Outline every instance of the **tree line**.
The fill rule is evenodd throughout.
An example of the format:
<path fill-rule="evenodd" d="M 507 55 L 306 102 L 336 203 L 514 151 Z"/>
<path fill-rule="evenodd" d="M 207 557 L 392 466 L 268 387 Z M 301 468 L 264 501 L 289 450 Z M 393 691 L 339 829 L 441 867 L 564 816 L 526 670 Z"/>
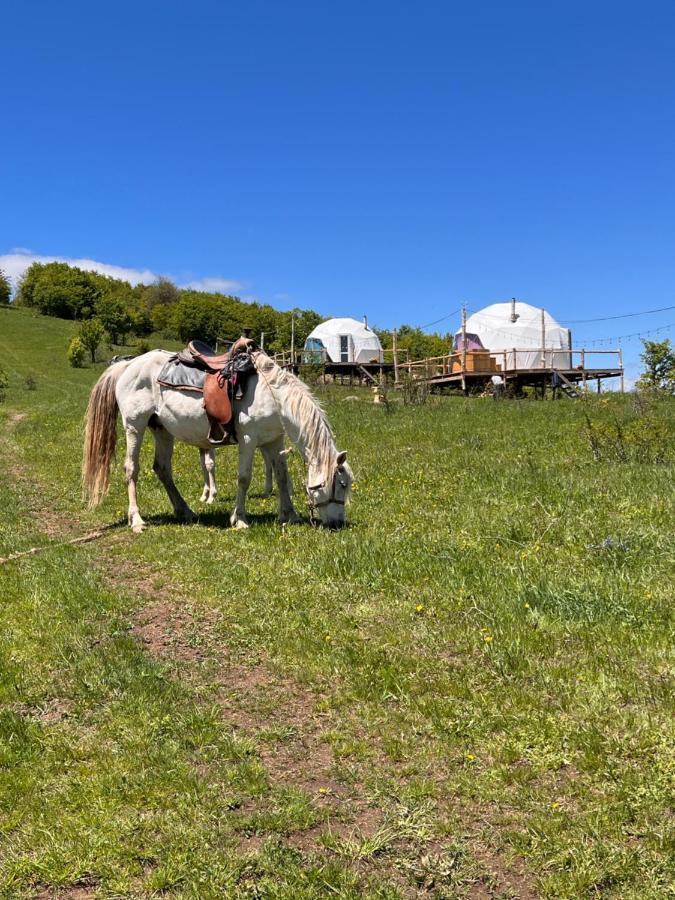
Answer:
<path fill-rule="evenodd" d="M 259 343 L 264 336 L 265 347 L 272 352 L 287 350 L 291 344 L 292 316 L 295 320 L 295 346 L 300 349 L 309 334 L 324 318 L 312 310 L 278 311 L 270 305 L 246 302 L 234 296 L 179 288 L 168 279 L 161 277 L 152 284 L 133 286 L 126 281 L 57 262 L 43 264 L 35 263 L 21 277 L 14 300 L 15 305 L 32 308 L 45 315 L 82 321 L 80 332 L 68 350 L 74 364 L 81 364 L 87 352 L 95 359 L 96 349 L 106 336 L 113 344 L 125 344 L 129 335 L 144 338 L 155 332 L 164 337 L 186 341 L 196 338 L 212 343 L 236 339 L 246 328 Z M 658 342 L 643 340 L 642 362 L 644 367 L 636 387 L 675 394 L 675 350 L 669 340 Z M 416 326 L 402 325 L 397 331 L 397 344 L 412 360 L 445 355 L 452 344 L 452 334 L 426 333 Z M 0 268 L 0 305 L 8 305 L 12 299 L 11 282 Z M 374 328 L 384 348 L 392 347 L 392 332 Z"/>
<path fill-rule="evenodd" d="M 279 311 L 270 305 L 243 301 L 236 296 L 179 288 L 168 279 L 161 277 L 151 285 L 133 285 L 126 281 L 59 262 L 31 264 L 19 282 L 14 300 L 15 305 L 34 309 L 44 315 L 84 321 L 94 320 L 102 327 L 112 343 L 124 346 L 130 335 L 141 339 L 155 332 L 164 337 L 184 341 L 196 338 L 212 343 L 236 339 L 245 329 L 271 352 L 290 349 L 293 324 L 295 329 L 295 347 L 300 350 L 310 332 L 325 318 L 312 310 Z M 448 353 L 452 335 L 427 334 L 409 324 L 398 328 L 398 348 L 408 351 L 411 360 Z M 0 275 L 0 302 L 10 302 L 9 281 Z M 385 348 L 391 347 L 392 336 L 390 331 L 374 329 Z M 95 326 L 84 332 L 97 333 Z"/>

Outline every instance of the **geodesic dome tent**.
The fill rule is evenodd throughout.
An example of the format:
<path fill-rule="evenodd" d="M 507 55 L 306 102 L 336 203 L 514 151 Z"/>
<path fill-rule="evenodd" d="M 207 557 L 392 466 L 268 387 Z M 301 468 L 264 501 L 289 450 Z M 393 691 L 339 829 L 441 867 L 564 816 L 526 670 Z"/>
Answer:
<path fill-rule="evenodd" d="M 307 338 L 303 350 L 303 362 L 318 362 L 327 361 L 337 363 L 366 363 L 383 361 L 383 350 L 377 335 L 363 322 L 347 317 L 343 318 L 332 318 L 318 325 Z"/>
<path fill-rule="evenodd" d="M 571 331 L 559 324 L 548 312 L 544 311 L 542 324 L 542 310 L 521 301 L 511 301 L 490 305 L 470 316 L 466 322 L 467 350 L 477 349 L 478 343 L 488 351 L 511 351 L 506 353 L 506 368 L 554 368 L 567 369 L 571 367 Z M 455 335 L 454 350 L 462 350 L 463 332 L 461 328 Z M 501 364 L 503 357 L 497 356 L 497 363 Z M 542 345 L 545 351 L 542 355 Z"/>

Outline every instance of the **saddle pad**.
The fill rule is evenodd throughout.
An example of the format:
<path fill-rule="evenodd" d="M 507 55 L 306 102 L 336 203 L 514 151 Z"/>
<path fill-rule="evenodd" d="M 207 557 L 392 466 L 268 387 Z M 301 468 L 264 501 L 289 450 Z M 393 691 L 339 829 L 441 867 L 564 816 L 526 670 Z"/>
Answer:
<path fill-rule="evenodd" d="M 172 356 L 167 361 L 161 370 L 157 379 L 159 383 L 164 386 L 180 390 L 190 390 L 203 391 L 205 378 L 206 373 L 202 370 L 198 369 L 193 366 L 184 365 L 176 356 Z"/>

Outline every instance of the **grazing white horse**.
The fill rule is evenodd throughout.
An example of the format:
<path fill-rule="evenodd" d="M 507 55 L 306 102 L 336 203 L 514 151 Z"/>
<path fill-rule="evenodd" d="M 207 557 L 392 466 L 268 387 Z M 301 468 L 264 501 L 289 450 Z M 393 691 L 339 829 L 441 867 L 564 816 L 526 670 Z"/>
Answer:
<path fill-rule="evenodd" d="M 213 504 L 217 498 L 216 469 L 216 465 L 215 450 L 212 448 L 208 450 L 204 449 L 200 449 L 200 461 L 202 469 L 204 481 L 204 486 L 200 501 L 209 504 Z M 270 497 L 273 492 L 273 461 L 270 454 L 263 452 L 265 471 L 265 484 L 263 496 Z"/>
<path fill-rule="evenodd" d="M 174 484 L 171 463 L 175 439 L 205 450 L 211 449 L 208 439 L 209 424 L 200 392 L 170 389 L 159 384 L 157 378 L 170 353 L 163 351 L 152 351 L 134 359 L 117 361 L 103 373 L 92 390 L 87 411 L 82 480 L 92 506 L 96 506 L 107 492 L 116 440 L 116 418 L 119 410 L 122 417 L 127 445 L 125 468 L 128 490 L 128 521 L 134 532 L 141 532 L 145 525 L 138 508 L 137 495 L 140 449 L 145 430 L 149 427 L 155 442 L 154 470 L 166 489 L 177 517 L 188 523 L 197 518 Z M 351 489 L 352 473 L 346 461 L 346 452 L 337 450 L 327 418 L 304 383 L 294 375 L 281 369 L 261 351 L 252 352 L 255 370 L 247 380 L 242 398 L 233 402 L 239 452 L 238 492 L 230 523 L 237 528 L 247 528 L 245 501 L 251 478 L 254 451 L 258 446 L 271 461 L 279 489 L 279 521 L 283 523 L 299 521 L 290 497 L 290 482 L 284 448 L 285 434 L 296 445 L 307 467 L 307 492 L 311 509 L 317 512 L 323 524 L 334 528 L 343 526 L 346 520 L 345 505 Z"/>

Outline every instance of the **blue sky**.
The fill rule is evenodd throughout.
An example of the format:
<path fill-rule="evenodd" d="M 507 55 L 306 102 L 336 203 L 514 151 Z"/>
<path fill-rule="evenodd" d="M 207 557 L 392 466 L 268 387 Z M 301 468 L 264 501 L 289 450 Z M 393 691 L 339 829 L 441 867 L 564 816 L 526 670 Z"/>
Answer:
<path fill-rule="evenodd" d="M 546 308 L 562 322 L 675 305 L 675 262 L 675 6 L 671 3 L 405 3 L 147 3 L 27 3 L 4 5 L 0 82 L 2 88 L 0 158 L 0 256 L 20 247 L 38 255 L 89 259 L 130 269 L 169 274 L 180 282 L 222 286 L 282 307 L 312 307 L 325 314 L 363 314 L 382 327 L 431 322 L 466 304 L 472 309 L 513 295 Z M 574 327 L 575 344 L 664 327 L 675 320 L 674 311 Z M 630 368 L 635 369 L 640 342 L 624 342 Z"/>

